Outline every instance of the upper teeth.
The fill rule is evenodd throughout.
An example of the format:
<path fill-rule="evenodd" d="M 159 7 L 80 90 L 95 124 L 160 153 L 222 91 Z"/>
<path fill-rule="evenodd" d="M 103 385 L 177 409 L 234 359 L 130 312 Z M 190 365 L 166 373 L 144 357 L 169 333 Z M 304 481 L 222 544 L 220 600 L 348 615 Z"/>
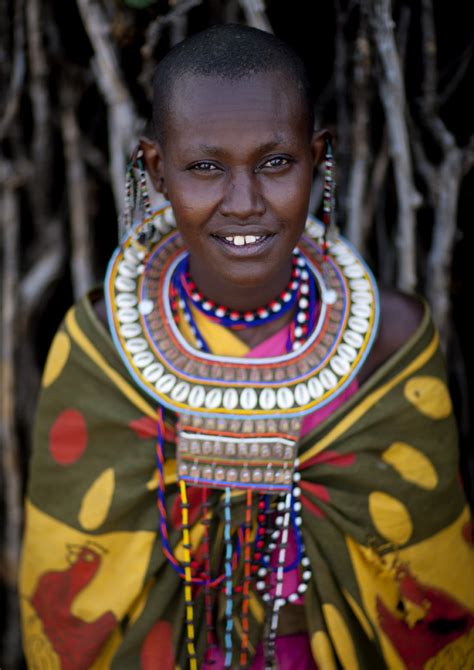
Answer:
<path fill-rule="evenodd" d="M 264 236 L 246 235 L 248 236 L 231 236 L 225 237 L 226 241 L 227 241 L 237 246 L 242 246 L 248 244 L 252 244 L 256 242 L 261 240 Z"/>

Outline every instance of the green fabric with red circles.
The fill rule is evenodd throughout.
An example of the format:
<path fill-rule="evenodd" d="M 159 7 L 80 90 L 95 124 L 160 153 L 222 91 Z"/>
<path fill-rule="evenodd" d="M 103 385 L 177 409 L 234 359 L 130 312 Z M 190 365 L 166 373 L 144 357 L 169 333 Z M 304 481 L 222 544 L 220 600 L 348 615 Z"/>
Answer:
<path fill-rule="evenodd" d="M 299 447 L 304 540 L 313 575 L 304 601 L 314 660 L 321 670 L 396 668 L 470 668 L 474 666 L 474 562 L 471 519 L 458 473 L 458 433 L 447 383 L 445 362 L 427 302 L 420 296 L 425 312 L 418 330 L 398 352 L 390 357 L 348 400 L 301 440 Z M 24 645 L 29 667 L 135 670 L 187 668 L 183 583 L 162 552 L 156 504 L 156 409 L 133 382 L 87 297 L 69 311 L 52 344 L 45 372 L 35 428 L 26 505 L 26 522 L 19 583 Z M 171 545 L 179 554 L 182 539 L 174 459 L 175 416 L 165 411 L 165 493 Z M 212 515 L 212 563 L 217 571 L 222 562 L 222 497 L 216 490 L 210 497 Z M 262 637 L 263 603 L 254 589 L 250 609 L 251 652 Z M 194 617 L 198 656 L 201 660 L 206 641 L 202 591 L 196 590 Z M 239 663 L 241 601 L 235 597 L 234 664 Z M 246 495 L 233 495 L 233 523 L 243 522 Z M 190 512 L 197 538 L 200 492 L 190 489 Z M 222 642 L 224 594 L 220 596 L 218 631 Z"/>

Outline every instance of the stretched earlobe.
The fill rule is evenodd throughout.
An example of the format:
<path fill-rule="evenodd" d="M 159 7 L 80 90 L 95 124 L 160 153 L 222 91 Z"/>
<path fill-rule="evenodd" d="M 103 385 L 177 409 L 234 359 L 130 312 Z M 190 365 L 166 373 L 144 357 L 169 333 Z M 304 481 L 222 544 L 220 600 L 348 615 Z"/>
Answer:
<path fill-rule="evenodd" d="M 167 200 L 168 198 L 168 191 L 166 187 L 164 178 L 162 177 L 160 177 L 160 191 Z"/>
<path fill-rule="evenodd" d="M 163 173 L 163 153 L 160 145 L 156 142 L 145 136 L 141 136 L 139 142 L 139 149 L 143 154 L 143 160 L 147 174 L 148 174 L 155 190 L 163 194 L 167 198 L 168 196 Z"/>
<path fill-rule="evenodd" d="M 326 129 L 322 129 L 314 132 L 311 143 L 313 156 L 313 164 L 315 168 L 325 159 L 328 143 L 334 148 L 334 138 L 332 132 Z"/>

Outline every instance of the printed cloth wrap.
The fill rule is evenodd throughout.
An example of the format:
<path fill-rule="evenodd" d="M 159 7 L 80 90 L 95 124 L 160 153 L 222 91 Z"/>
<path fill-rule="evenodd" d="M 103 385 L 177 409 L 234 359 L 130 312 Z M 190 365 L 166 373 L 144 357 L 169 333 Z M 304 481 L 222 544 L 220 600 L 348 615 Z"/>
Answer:
<path fill-rule="evenodd" d="M 419 295 L 424 307 L 423 320 L 412 337 L 324 421 L 305 435 L 299 444 L 304 540 L 313 575 L 303 600 L 313 660 L 319 669 L 472 669 L 474 665 L 474 555 L 471 518 L 458 471 L 458 431 L 448 387 L 445 361 L 427 301 Z M 69 311 L 53 341 L 43 377 L 26 502 L 26 523 L 19 579 L 24 647 L 29 667 L 54 669 L 173 670 L 187 668 L 183 582 L 163 554 L 156 505 L 157 474 L 155 457 L 156 409 L 132 381 L 107 332 L 94 313 L 89 295 Z M 175 416 L 165 412 L 165 481 L 171 545 L 177 557 L 182 558 L 179 504 L 174 455 Z M 264 608 L 256 590 L 250 600 L 251 655 L 261 639 Z M 197 520 L 201 492 L 189 488 L 192 541 L 198 545 L 203 526 Z M 198 654 L 202 659 L 206 633 L 202 600 L 195 592 L 195 620 Z M 221 491 L 212 495 L 212 532 L 222 533 Z M 233 519 L 243 522 L 245 493 L 233 492 Z M 239 658 L 241 628 L 238 619 L 241 603 L 235 600 L 234 655 Z M 222 556 L 223 542 L 214 542 L 212 560 L 218 564 Z M 223 634 L 224 599 L 221 595 L 218 631 Z"/>

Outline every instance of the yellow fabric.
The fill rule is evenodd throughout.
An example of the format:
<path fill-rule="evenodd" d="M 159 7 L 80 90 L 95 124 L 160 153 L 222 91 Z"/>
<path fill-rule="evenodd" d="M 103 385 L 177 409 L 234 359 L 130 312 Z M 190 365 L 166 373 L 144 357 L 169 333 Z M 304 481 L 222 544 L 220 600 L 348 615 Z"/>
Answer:
<path fill-rule="evenodd" d="M 356 393 L 299 441 L 303 537 L 312 572 L 303 603 L 313 655 L 319 669 L 457 670 L 474 667 L 474 552 L 469 529 L 471 519 L 459 481 L 456 426 L 446 382 L 446 371 L 436 331 L 427 314 L 412 342 L 385 363 Z M 70 310 L 60 332 L 60 366 L 50 365 L 40 401 L 26 507 L 27 515 L 20 574 L 22 628 L 28 667 L 118 670 L 187 669 L 182 579 L 168 560 L 158 535 L 155 411 L 145 393 L 131 381 L 111 341 L 99 333 L 90 311 L 83 303 Z M 176 482 L 176 466 L 173 433 L 177 421 L 169 412 L 165 448 L 165 504 L 168 514 L 170 551 L 183 555 Z M 265 609 L 259 594 L 252 589 L 250 604 L 251 650 L 260 642 Z M 207 337 L 215 352 L 228 352 L 236 336 L 213 323 Z M 195 549 L 203 533 L 197 509 L 203 499 L 190 496 L 190 542 Z M 61 422 L 71 412 L 83 421 L 85 446 L 71 458 L 78 425 Z M 223 524 L 218 521 L 211 537 L 215 563 L 223 565 Z M 201 651 L 207 637 L 202 606 L 195 606 L 196 646 Z M 238 654 L 241 602 L 237 594 L 233 615 L 237 618 L 234 645 Z M 211 501 L 212 520 L 222 519 L 222 506 L 218 494 Z M 233 511 L 246 505 L 242 490 L 232 494 Z M 60 421 L 60 444 L 51 442 Z M 216 622 L 222 639 L 222 618 Z"/>
<path fill-rule="evenodd" d="M 191 311 L 197 327 L 205 341 L 212 349 L 212 354 L 225 356 L 244 357 L 251 348 L 246 344 L 236 335 L 230 330 L 212 321 L 192 305 L 190 305 Z M 195 338 L 188 324 L 183 315 L 182 310 L 179 310 L 179 328 L 188 343 L 195 347 Z"/>

